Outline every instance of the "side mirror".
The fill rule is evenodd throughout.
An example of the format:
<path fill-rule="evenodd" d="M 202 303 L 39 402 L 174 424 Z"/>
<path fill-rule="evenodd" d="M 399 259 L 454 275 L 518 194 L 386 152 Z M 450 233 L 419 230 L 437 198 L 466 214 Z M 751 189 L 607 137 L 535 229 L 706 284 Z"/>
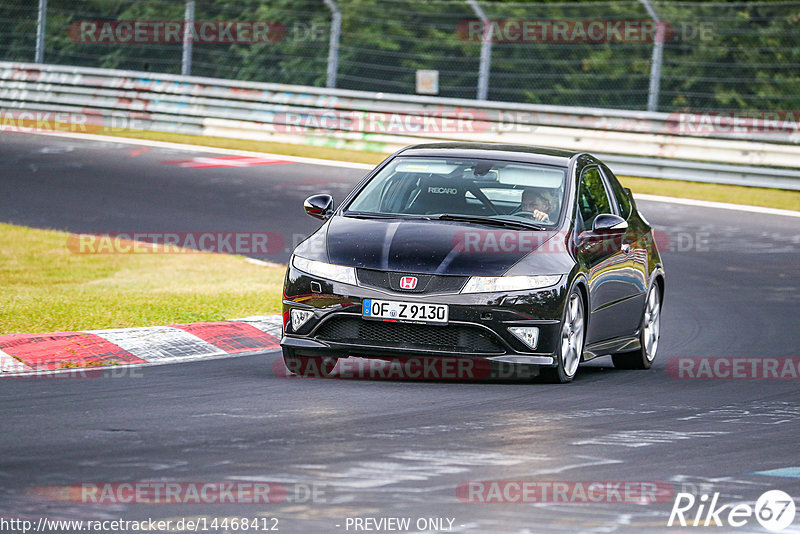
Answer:
<path fill-rule="evenodd" d="M 306 213 L 311 216 L 320 219 L 325 220 L 329 218 L 333 212 L 334 208 L 334 201 L 333 197 L 327 194 L 318 194 L 309 197 L 305 200 L 303 206 Z"/>
<path fill-rule="evenodd" d="M 594 219 L 592 231 L 596 233 L 601 234 L 616 234 L 626 232 L 628 225 L 625 219 L 613 214 L 600 214 Z"/>

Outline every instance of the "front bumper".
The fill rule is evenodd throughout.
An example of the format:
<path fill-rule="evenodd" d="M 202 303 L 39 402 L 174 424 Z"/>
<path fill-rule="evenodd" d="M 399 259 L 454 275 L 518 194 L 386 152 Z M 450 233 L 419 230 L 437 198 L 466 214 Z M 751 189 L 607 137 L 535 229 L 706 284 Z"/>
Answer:
<path fill-rule="evenodd" d="M 285 280 L 283 307 L 284 329 L 281 345 L 297 356 L 314 356 L 383 358 L 387 359 L 412 356 L 425 357 L 453 357 L 478 358 L 494 361 L 545 366 L 555 366 L 555 355 L 560 338 L 559 326 L 567 290 L 567 281 L 563 279 L 559 285 L 539 290 L 468 294 L 452 293 L 426 294 L 402 292 L 340 283 L 312 276 L 289 266 Z M 447 325 L 405 323 L 362 319 L 362 301 L 366 298 L 446 304 L 450 307 Z M 535 326 L 540 330 L 535 350 L 530 348 L 508 330 L 515 326 Z M 289 318 L 293 307 L 312 311 L 314 316 L 295 330 Z"/>

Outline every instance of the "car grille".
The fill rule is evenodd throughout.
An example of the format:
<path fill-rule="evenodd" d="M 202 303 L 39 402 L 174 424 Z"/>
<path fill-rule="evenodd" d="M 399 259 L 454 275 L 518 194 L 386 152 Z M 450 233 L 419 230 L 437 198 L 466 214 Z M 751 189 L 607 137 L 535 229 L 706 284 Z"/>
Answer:
<path fill-rule="evenodd" d="M 493 334 L 477 327 L 458 325 L 437 326 L 365 320 L 358 317 L 333 317 L 321 325 L 314 334 L 315 338 L 325 341 L 372 346 L 446 351 L 464 353 L 503 353 L 506 351 Z"/>
<path fill-rule="evenodd" d="M 363 285 L 383 289 L 389 289 L 400 292 L 417 293 L 458 293 L 467 281 L 467 277 L 463 276 L 443 275 L 419 274 L 404 272 L 372 270 L 374 269 L 357 268 L 357 275 L 359 282 Z M 403 289 L 400 285 L 401 278 L 408 275 L 415 276 L 418 280 L 417 286 L 412 290 Z"/>

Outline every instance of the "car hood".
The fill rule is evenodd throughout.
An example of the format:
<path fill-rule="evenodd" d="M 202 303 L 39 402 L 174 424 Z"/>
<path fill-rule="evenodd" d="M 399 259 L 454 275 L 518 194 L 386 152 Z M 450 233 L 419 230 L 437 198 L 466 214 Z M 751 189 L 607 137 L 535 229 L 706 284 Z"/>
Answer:
<path fill-rule="evenodd" d="M 560 254 L 544 253 L 543 245 L 558 234 L 554 231 L 524 231 L 447 221 L 424 221 L 393 219 L 363 219 L 335 216 L 310 239 L 308 244 L 325 245 L 328 261 L 336 264 L 380 270 L 432 274 L 498 276 L 505 274 L 559 274 L 566 271 L 563 259 Z M 543 253 L 532 254 L 535 250 Z"/>

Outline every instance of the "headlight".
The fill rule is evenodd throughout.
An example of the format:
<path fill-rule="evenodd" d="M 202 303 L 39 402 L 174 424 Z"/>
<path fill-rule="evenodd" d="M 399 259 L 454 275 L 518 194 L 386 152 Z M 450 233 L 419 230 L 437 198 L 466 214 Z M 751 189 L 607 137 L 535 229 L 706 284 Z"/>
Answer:
<path fill-rule="evenodd" d="M 356 279 L 355 268 L 344 266 L 293 256 L 292 265 L 297 269 L 311 275 L 326 279 L 353 285 L 357 285 Z"/>
<path fill-rule="evenodd" d="M 561 279 L 562 275 L 540 275 L 538 276 L 511 276 L 489 277 L 471 277 L 461 291 L 463 293 L 502 292 L 544 288 L 557 284 Z"/>

